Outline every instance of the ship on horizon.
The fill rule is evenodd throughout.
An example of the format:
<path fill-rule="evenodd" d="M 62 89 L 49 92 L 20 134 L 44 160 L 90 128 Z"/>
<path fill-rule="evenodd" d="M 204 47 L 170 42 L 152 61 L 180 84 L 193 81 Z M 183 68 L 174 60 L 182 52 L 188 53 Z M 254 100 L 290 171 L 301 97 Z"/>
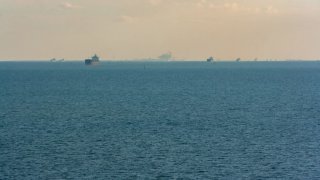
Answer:
<path fill-rule="evenodd" d="M 210 57 L 205 61 L 210 62 L 214 62 L 214 58 L 212 56 Z"/>
<path fill-rule="evenodd" d="M 95 54 L 95 55 L 90 58 L 92 59 L 85 59 L 85 65 L 95 65 L 99 63 L 100 62 L 100 58 Z"/>
<path fill-rule="evenodd" d="M 49 60 L 51 61 L 49 62 L 64 62 L 66 60 L 62 59 L 59 59 L 53 58 Z"/>
<path fill-rule="evenodd" d="M 172 58 L 172 53 L 170 52 L 166 52 L 168 53 L 165 53 L 159 56 L 157 60 L 165 61 L 169 61 L 172 60 L 173 56 Z"/>

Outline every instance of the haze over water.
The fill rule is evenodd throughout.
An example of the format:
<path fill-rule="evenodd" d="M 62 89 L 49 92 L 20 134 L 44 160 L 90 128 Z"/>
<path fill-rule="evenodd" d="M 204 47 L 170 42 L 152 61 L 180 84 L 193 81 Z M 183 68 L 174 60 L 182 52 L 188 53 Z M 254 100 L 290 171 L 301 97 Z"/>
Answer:
<path fill-rule="evenodd" d="M 47 63 L 0 62 L 0 179 L 180 179 L 320 179 L 320 173 L 320 83 L 320 62 L 242 62 L 238 63 L 172 62 L 113 62 L 103 63 L 99 66 L 84 66 L 82 62 L 62 63 Z"/>

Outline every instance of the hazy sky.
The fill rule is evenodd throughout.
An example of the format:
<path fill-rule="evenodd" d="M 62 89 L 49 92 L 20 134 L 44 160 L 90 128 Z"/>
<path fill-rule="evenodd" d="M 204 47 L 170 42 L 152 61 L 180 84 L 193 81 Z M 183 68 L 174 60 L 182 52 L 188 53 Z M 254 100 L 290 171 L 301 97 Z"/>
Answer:
<path fill-rule="evenodd" d="M 320 59 L 320 0 L 66 0 L 0 0 L 0 60 L 15 60 L 32 59 L 37 60 L 54 58 L 77 59 L 84 59 L 96 52 L 103 59 L 132 59 L 156 57 L 165 52 L 171 51 L 176 59 L 204 59 L 210 56 L 222 59 L 235 59 L 239 56 L 243 59 Z"/>

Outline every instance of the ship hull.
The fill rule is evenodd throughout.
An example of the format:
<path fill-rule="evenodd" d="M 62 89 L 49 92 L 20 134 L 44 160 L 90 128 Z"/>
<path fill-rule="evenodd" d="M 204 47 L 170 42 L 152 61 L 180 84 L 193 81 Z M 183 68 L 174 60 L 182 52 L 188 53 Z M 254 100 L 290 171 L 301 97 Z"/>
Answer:
<path fill-rule="evenodd" d="M 91 59 L 85 59 L 85 65 L 94 65 L 99 64 L 99 58 L 95 53 L 94 57 L 93 55 Z"/>
<path fill-rule="evenodd" d="M 85 61 L 85 65 L 95 65 L 99 64 L 99 61 L 94 61 L 90 59 L 86 59 Z"/>

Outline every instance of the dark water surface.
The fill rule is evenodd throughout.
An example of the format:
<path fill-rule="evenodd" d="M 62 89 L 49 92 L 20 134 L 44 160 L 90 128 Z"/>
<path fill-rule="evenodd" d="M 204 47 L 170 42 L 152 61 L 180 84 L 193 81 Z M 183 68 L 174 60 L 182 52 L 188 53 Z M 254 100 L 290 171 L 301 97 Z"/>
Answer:
<path fill-rule="evenodd" d="M 320 179 L 320 62 L 260 62 L 220 63 L 210 64 L 202 62 L 137 62 L 133 63 L 125 62 L 104 63 L 96 67 L 86 67 L 81 63 L 74 62 L 68 63 L 0 62 L 0 179 L 269 179 Z"/>

